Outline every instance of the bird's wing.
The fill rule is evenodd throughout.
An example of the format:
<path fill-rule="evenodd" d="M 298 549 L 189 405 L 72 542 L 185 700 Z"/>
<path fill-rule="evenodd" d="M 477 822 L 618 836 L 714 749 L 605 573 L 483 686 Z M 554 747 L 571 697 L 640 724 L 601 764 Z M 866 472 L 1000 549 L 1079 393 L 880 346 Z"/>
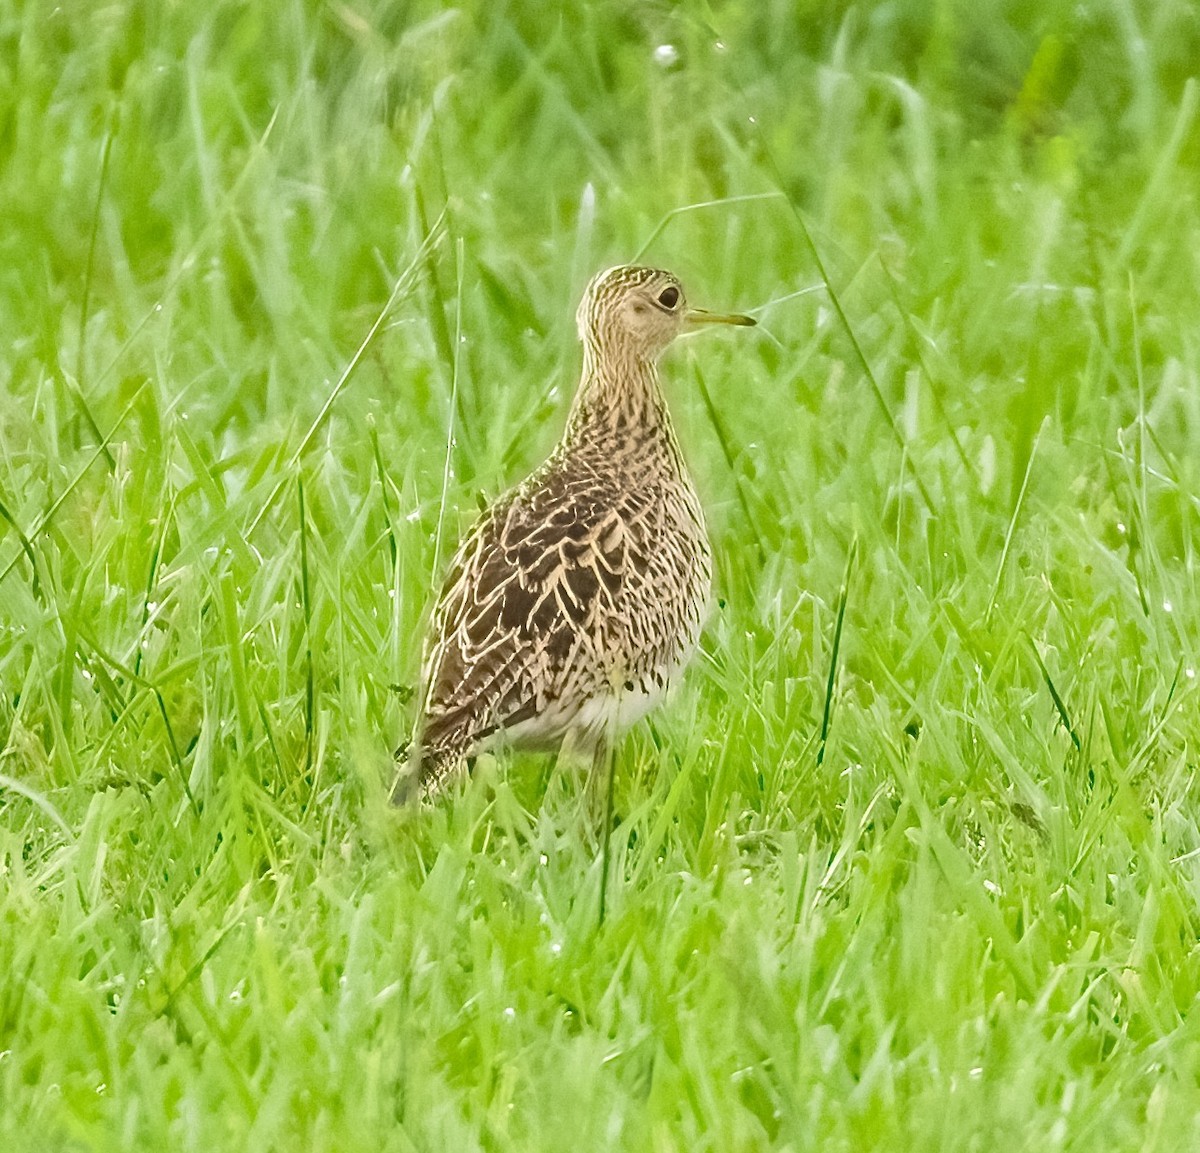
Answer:
<path fill-rule="evenodd" d="M 629 554 L 627 502 L 597 478 L 568 478 L 549 470 L 501 499 L 477 523 L 455 556 L 434 615 L 424 674 L 426 688 L 423 742 L 427 748 L 451 747 L 459 755 L 491 732 L 536 716 L 551 703 L 564 678 L 591 663 L 604 676 L 592 649 L 596 612 L 615 611 L 625 581 Z"/>

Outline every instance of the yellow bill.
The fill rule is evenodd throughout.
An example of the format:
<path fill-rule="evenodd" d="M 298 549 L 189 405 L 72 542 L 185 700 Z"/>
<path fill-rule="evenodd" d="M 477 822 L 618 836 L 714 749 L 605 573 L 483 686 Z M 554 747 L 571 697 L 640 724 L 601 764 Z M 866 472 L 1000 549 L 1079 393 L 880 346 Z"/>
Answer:
<path fill-rule="evenodd" d="M 691 325 L 720 324 L 743 326 L 755 326 L 758 322 L 750 316 L 739 314 L 719 314 L 700 309 L 690 308 L 686 316 L 686 322 Z"/>

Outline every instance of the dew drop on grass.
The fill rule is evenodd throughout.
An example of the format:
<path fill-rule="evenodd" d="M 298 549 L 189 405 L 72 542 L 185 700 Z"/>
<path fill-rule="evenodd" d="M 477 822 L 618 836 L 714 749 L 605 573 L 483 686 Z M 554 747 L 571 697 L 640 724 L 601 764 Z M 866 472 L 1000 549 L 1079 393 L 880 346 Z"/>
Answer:
<path fill-rule="evenodd" d="M 511 1023 L 515 1020 L 516 1013 L 515 1012 L 515 1007 L 509 1006 L 503 1010 L 503 1016 L 506 1022 Z"/>
<path fill-rule="evenodd" d="M 654 59 L 657 64 L 664 68 L 669 68 L 677 63 L 679 56 L 678 51 L 673 44 L 663 44 L 654 49 Z"/>
<path fill-rule="evenodd" d="M 1171 601 L 1167 599 L 1163 599 L 1162 606 L 1164 612 L 1169 614 L 1173 612 L 1173 605 Z"/>
<path fill-rule="evenodd" d="M 545 853 L 541 853 L 539 856 L 539 864 L 542 866 L 546 866 L 548 863 L 548 855 Z"/>

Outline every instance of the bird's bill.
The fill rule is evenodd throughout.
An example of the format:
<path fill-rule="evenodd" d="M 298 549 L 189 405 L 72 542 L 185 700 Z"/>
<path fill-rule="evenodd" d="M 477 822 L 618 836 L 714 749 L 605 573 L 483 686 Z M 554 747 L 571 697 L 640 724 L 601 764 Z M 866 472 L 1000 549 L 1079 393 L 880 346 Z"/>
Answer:
<path fill-rule="evenodd" d="M 754 318 L 740 314 L 720 314 L 692 308 L 687 311 L 686 320 L 688 324 L 695 325 L 720 324 L 742 326 L 754 326 L 758 323 Z"/>

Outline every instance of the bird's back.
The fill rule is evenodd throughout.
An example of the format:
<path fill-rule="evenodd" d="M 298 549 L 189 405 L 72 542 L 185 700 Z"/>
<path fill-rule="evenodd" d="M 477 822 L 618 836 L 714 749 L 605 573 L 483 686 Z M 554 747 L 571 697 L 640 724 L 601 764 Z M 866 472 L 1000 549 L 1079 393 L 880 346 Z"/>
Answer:
<path fill-rule="evenodd" d="M 526 482 L 499 499 L 476 524 L 454 559 L 435 613 L 424 673 L 426 692 L 420 745 L 427 777 L 449 771 L 470 750 L 501 729 L 515 744 L 551 745 L 570 735 L 577 744 L 591 745 L 637 720 L 665 691 L 695 649 L 709 592 L 711 560 L 700 504 L 673 443 L 645 441 L 633 452 L 615 452 L 600 438 L 562 447 Z"/>

